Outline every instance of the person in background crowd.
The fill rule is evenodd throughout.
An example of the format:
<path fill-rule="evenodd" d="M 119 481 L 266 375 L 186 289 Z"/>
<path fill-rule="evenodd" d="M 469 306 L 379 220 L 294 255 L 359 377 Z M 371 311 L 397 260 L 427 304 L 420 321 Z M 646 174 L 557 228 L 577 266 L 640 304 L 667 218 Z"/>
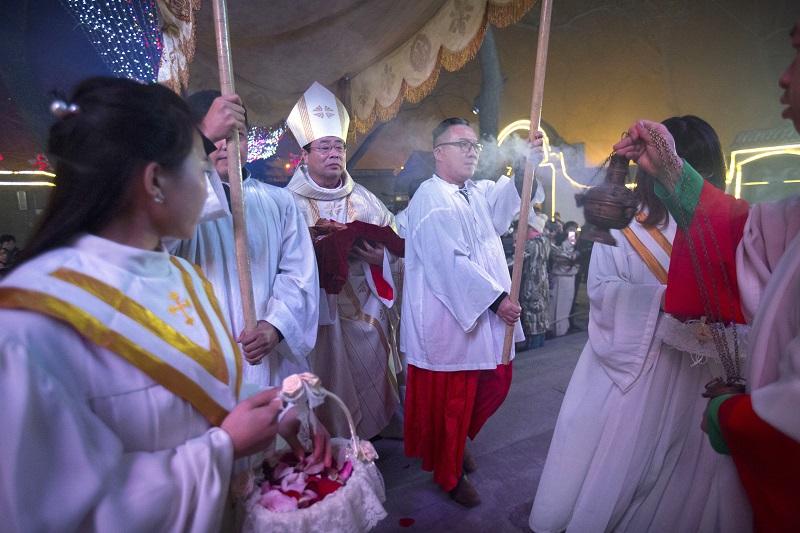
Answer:
<path fill-rule="evenodd" d="M 550 240 L 543 234 L 547 216 L 530 210 L 527 225 L 527 240 L 525 246 L 523 269 L 520 291 L 520 304 L 522 308 L 521 321 L 526 340 L 518 345 L 517 350 L 537 349 L 543 346 L 546 332 L 549 328 L 549 284 L 548 267 L 550 248 Z"/>
<path fill-rule="evenodd" d="M 16 261 L 17 256 L 20 250 L 17 246 L 15 235 L 7 234 L 0 235 L 0 246 L 6 253 L 6 264 L 9 269 Z"/>
<path fill-rule="evenodd" d="M 0 277 L 9 270 L 10 270 L 11 266 L 10 262 L 8 260 L 8 251 L 0 247 Z"/>
<path fill-rule="evenodd" d="M 572 307 L 575 293 L 575 283 L 574 278 L 578 271 L 578 254 L 575 248 L 577 241 L 577 231 L 578 225 L 572 220 L 563 225 L 563 230 L 554 237 L 551 244 L 549 277 L 550 289 L 550 327 L 553 337 L 563 336 L 568 330 L 570 325 L 570 311 Z"/>

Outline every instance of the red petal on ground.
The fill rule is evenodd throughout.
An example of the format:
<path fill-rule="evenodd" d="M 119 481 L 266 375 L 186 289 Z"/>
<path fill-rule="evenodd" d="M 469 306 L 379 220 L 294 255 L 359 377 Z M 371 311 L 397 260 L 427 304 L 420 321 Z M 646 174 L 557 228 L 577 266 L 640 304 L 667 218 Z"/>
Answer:
<path fill-rule="evenodd" d="M 410 527 L 415 523 L 415 519 L 411 518 L 400 518 L 398 522 L 400 526 L 406 528 L 406 527 Z"/>

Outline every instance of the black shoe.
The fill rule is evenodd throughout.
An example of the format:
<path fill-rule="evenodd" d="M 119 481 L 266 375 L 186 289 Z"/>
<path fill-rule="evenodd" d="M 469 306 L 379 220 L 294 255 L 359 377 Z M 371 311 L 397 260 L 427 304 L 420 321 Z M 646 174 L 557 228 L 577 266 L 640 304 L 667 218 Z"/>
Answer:
<path fill-rule="evenodd" d="M 478 506 L 481 502 L 480 496 L 477 491 L 468 479 L 466 475 L 462 475 L 459 479 L 458 483 L 454 489 L 449 492 L 450 497 L 457 503 L 465 507 L 470 508 Z"/>

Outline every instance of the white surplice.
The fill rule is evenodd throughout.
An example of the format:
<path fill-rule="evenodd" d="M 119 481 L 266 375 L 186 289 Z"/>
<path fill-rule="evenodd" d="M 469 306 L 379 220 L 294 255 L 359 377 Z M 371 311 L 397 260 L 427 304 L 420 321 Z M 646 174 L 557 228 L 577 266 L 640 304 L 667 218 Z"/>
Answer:
<path fill-rule="evenodd" d="M 245 389 L 248 393 L 271 386 L 278 386 L 287 375 L 309 370 L 307 356 L 316 343 L 319 297 L 319 285 L 315 255 L 305 222 L 292 197 L 286 190 L 249 178 L 244 180 L 245 215 L 257 320 L 265 320 L 277 328 L 285 338 L 274 351 L 265 357 L 259 365 L 244 364 L 244 377 Z M 244 328 L 244 323 L 236 262 L 232 215 L 227 214 L 199 223 L 192 239 L 181 242 L 175 253 L 201 267 L 213 286 L 234 335 L 238 336 Z"/>
<path fill-rule="evenodd" d="M 410 365 L 429 370 L 446 371 L 495 369 L 501 363 L 506 325 L 489 307 L 504 292 L 510 292 L 511 281 L 500 237 L 509 227 L 520 206 L 520 197 L 512 180 L 502 175 L 496 182 L 486 180 L 465 182 L 469 202 L 456 186 L 435 175 L 422 183 L 407 208 L 406 251 L 400 343 Z M 525 339 L 519 321 L 514 327 L 514 340 L 519 341 Z"/>
<path fill-rule="evenodd" d="M 3 531 L 35 532 L 40 531 L 216 531 L 220 526 L 233 463 L 233 446 L 227 433 L 215 426 L 235 403 L 240 373 L 236 348 L 214 303 L 210 289 L 191 265 L 164 252 L 143 251 L 93 236 L 83 236 L 74 244 L 47 253 L 19 267 L 0 284 L 0 401 L 4 407 L 0 416 L 0 513 Z"/>
<path fill-rule="evenodd" d="M 699 425 L 708 401 L 700 396 L 706 383 L 723 372 L 715 359 L 694 367 L 691 355 L 673 348 L 659 329 L 668 321 L 674 332 L 675 320 L 665 320 L 660 308 L 666 286 L 661 284 L 620 231 L 612 230 L 618 246 L 594 245 L 588 275 L 588 292 L 590 301 L 589 340 L 580 357 L 564 397 L 528 525 L 537 532 L 580 532 L 619 531 L 642 532 L 749 531 L 752 522 L 748 503 L 730 458 L 713 451 Z M 634 220 L 629 227 L 668 272 L 669 259 L 640 223 Z M 677 227 L 671 218 L 663 234 L 671 244 Z M 691 335 L 688 328 L 678 334 Z"/>

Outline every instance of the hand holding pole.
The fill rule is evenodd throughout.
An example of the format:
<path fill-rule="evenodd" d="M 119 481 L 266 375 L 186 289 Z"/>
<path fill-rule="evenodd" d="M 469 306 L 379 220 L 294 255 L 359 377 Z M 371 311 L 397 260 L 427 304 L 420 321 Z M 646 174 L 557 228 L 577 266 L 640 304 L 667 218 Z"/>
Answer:
<path fill-rule="evenodd" d="M 233 219 L 236 261 L 243 311 L 245 329 L 254 329 L 257 323 L 255 309 L 247 234 L 247 229 L 244 222 L 244 202 L 242 182 L 242 163 L 240 153 L 240 131 L 234 130 L 227 143 L 228 177 L 231 195 L 231 208 Z M 235 95 L 235 91 L 229 33 L 227 9 L 225 0 L 212 0 L 213 7 L 221 90 L 222 96 Z"/>
<path fill-rule="evenodd" d="M 533 86 L 530 121 L 530 140 L 532 143 L 540 126 L 550 27 L 552 4 L 552 0 L 542 0 L 540 21 Z M 524 251 L 527 234 L 524 226 L 528 218 L 530 207 L 535 167 L 529 156 L 526 161 L 518 230 L 516 235 L 510 299 L 514 302 L 518 302 L 521 282 Z M 514 326 L 508 326 L 505 336 L 502 357 L 503 364 L 508 364 L 513 343 Z"/>

